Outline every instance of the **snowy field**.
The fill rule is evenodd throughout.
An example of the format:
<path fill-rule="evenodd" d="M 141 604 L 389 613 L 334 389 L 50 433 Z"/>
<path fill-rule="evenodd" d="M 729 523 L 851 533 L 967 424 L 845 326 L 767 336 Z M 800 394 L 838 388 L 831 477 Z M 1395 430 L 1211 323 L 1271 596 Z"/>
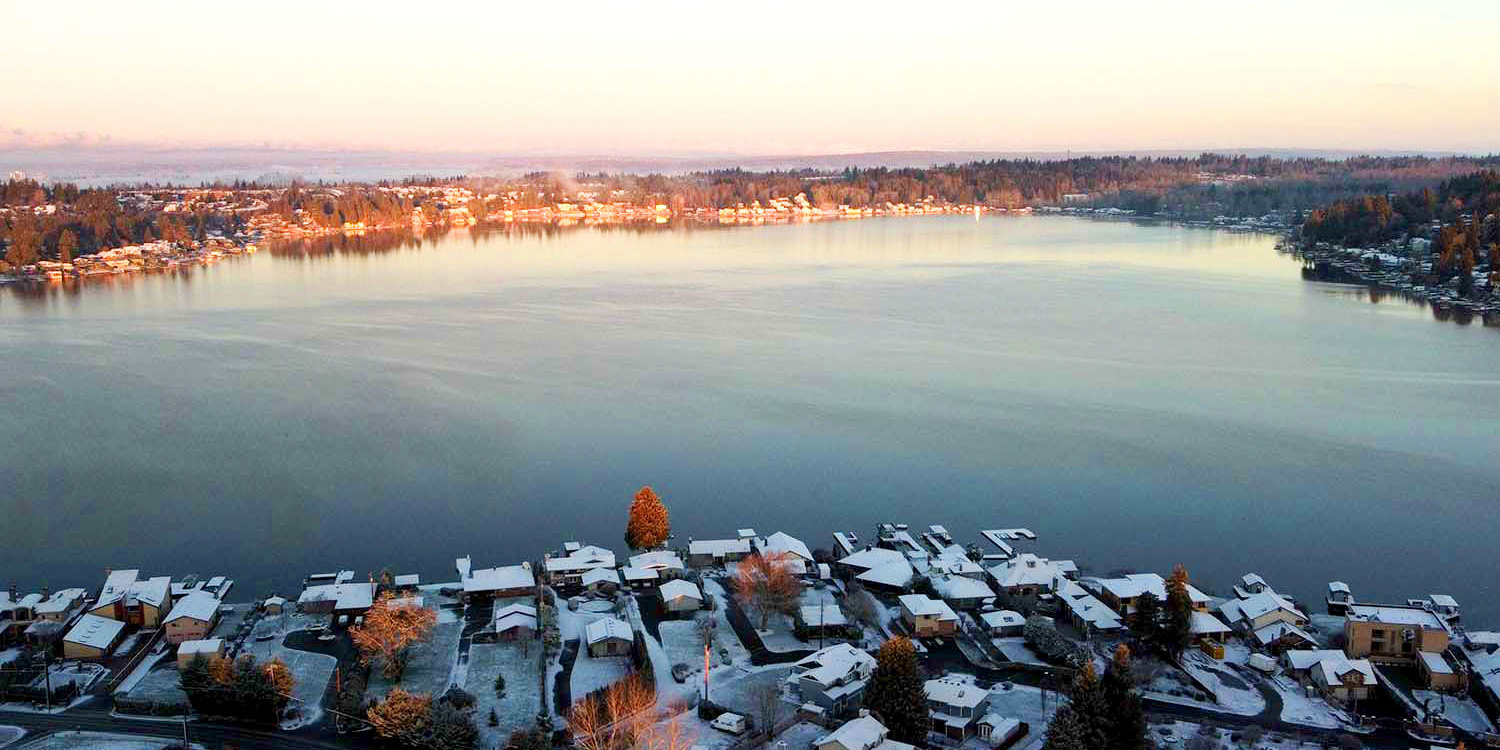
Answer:
<path fill-rule="evenodd" d="M 671 665 L 686 664 L 691 673 L 701 675 L 703 667 L 703 647 L 699 620 L 673 620 L 660 623 L 659 630 L 663 647 Z M 715 655 L 714 664 L 718 665 L 722 661 Z M 721 640 L 716 632 L 715 640 Z M 708 615 L 700 614 L 700 618 Z M 733 638 L 732 630 L 729 635 Z"/>
<path fill-rule="evenodd" d="M 44 675 L 33 680 L 32 687 L 43 688 L 49 680 L 54 691 L 69 683 L 74 684 L 80 692 L 86 692 L 100 679 L 109 673 L 109 670 L 98 664 L 78 662 L 63 662 L 52 667 L 49 671 L 50 676 Z"/>
<path fill-rule="evenodd" d="M 1046 662 L 1027 645 L 1024 637 L 997 637 L 991 638 L 991 643 L 1010 661 L 1020 663 L 1046 666 Z"/>
<path fill-rule="evenodd" d="M 703 588 L 705 592 L 714 596 L 718 603 L 716 609 L 709 614 L 716 621 L 716 634 L 714 648 L 716 657 L 721 655 L 722 651 L 727 650 L 730 664 L 748 664 L 749 652 L 743 645 L 728 621 L 726 602 L 728 595 L 722 583 L 718 579 L 706 578 L 703 581 Z"/>
<path fill-rule="evenodd" d="M 476 722 L 484 738 L 483 746 L 498 747 L 516 730 L 532 728 L 542 707 L 539 680 L 538 658 L 541 648 L 540 642 L 532 642 L 528 651 L 519 643 L 502 642 L 493 644 L 474 643 L 470 651 L 467 691 L 476 697 Z M 504 675 L 506 685 L 503 697 L 497 696 L 494 689 L 496 675 Z M 492 710 L 498 715 L 499 727 L 489 727 L 488 718 Z"/>
<path fill-rule="evenodd" d="M 131 700 L 150 702 L 166 705 L 187 706 L 189 701 L 180 687 L 180 674 L 173 661 L 168 661 L 163 665 L 138 678 L 136 683 L 124 694 Z"/>
<path fill-rule="evenodd" d="M 1183 667 L 1196 678 L 1199 684 L 1207 686 L 1221 710 L 1240 715 L 1257 715 L 1266 709 L 1265 698 L 1256 687 L 1248 681 L 1253 678 L 1235 673 L 1231 667 L 1220 663 L 1200 651 L 1189 651 L 1182 659 Z"/>
<path fill-rule="evenodd" d="M 1412 697 L 1419 703 L 1424 703 L 1434 709 L 1441 708 L 1441 713 L 1453 724 L 1469 732 L 1493 733 L 1495 729 L 1480 707 L 1472 699 L 1427 690 L 1412 690 Z"/>
<path fill-rule="evenodd" d="M 391 682 L 382 675 L 379 667 L 375 666 L 371 671 L 367 695 L 372 701 L 381 699 L 395 687 L 400 687 L 409 692 L 426 693 L 436 698 L 446 691 L 450 683 L 450 675 L 456 662 L 463 626 L 461 622 L 454 621 L 435 626 L 428 641 L 413 647 L 408 663 L 399 685 Z"/>
<path fill-rule="evenodd" d="M 1280 718 L 1285 722 L 1320 728 L 1338 728 L 1346 724 L 1342 712 L 1332 707 L 1324 700 L 1315 694 L 1311 694 L 1294 680 L 1284 675 L 1278 675 L 1268 680 L 1268 684 L 1276 690 L 1283 702 Z"/>
<path fill-rule="evenodd" d="M 313 622 L 322 622 L 325 618 L 290 613 L 283 615 L 263 618 L 256 622 L 251 637 L 246 640 L 241 654 L 252 654 L 261 664 L 277 657 L 286 664 L 294 679 L 292 707 L 297 709 L 298 718 L 283 723 L 283 728 L 291 729 L 316 723 L 323 715 L 321 700 L 337 666 L 337 660 L 332 656 L 304 651 L 287 647 L 283 643 L 283 633 L 305 629 Z M 266 636 L 272 636 L 266 640 L 258 640 Z"/>
<path fill-rule="evenodd" d="M 1149 727 L 1149 733 L 1159 748 L 1183 748 L 1200 733 L 1200 725 L 1192 722 L 1177 721 L 1163 724 L 1152 723 Z M 1255 745 L 1258 750 L 1324 750 L 1322 743 L 1313 741 L 1301 742 L 1294 738 L 1275 732 L 1267 731 Z M 1223 729 L 1215 729 L 1212 735 L 1212 740 L 1220 750 L 1245 750 L 1246 745 L 1242 730 L 1231 731 Z"/>
<path fill-rule="evenodd" d="M 571 674 L 571 686 L 572 696 L 575 701 L 580 700 L 589 693 L 619 681 L 634 671 L 631 659 L 628 655 L 595 657 L 588 653 L 586 644 L 580 644 L 580 649 Z"/>
<path fill-rule="evenodd" d="M 158 739 L 145 739 L 133 736 L 90 732 L 64 731 L 39 738 L 23 745 L 16 746 L 20 750 L 158 750 L 171 744 L 172 740 Z M 202 749 L 202 745 L 194 743 L 192 747 Z"/>

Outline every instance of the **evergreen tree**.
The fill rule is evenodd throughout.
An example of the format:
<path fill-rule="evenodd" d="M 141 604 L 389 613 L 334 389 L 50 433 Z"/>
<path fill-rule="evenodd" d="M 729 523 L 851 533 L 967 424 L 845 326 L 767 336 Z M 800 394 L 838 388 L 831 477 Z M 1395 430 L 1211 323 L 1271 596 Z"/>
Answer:
<path fill-rule="evenodd" d="M 1189 591 L 1189 580 L 1187 571 L 1183 565 L 1179 564 L 1174 567 L 1172 574 L 1166 583 L 1167 596 L 1165 617 L 1162 624 L 1161 637 L 1162 647 L 1167 653 L 1175 658 L 1188 648 L 1192 640 L 1192 631 L 1193 607 Z"/>
<path fill-rule="evenodd" d="M 1101 682 L 1100 688 L 1109 716 L 1107 732 L 1110 750 L 1147 750 L 1151 745 L 1148 739 L 1146 722 L 1141 700 L 1135 689 L 1129 648 L 1122 643 L 1117 648 Z"/>
<path fill-rule="evenodd" d="M 1130 618 L 1130 627 L 1143 642 L 1150 643 L 1156 642 L 1159 637 L 1158 631 L 1161 614 L 1161 603 L 1154 593 L 1147 591 L 1136 600 L 1135 609 Z"/>
<path fill-rule="evenodd" d="M 923 680 L 912 643 L 904 637 L 896 637 L 886 642 L 876 654 L 876 666 L 865 692 L 864 705 L 890 730 L 890 739 L 911 744 L 924 744 L 930 722 Z"/>

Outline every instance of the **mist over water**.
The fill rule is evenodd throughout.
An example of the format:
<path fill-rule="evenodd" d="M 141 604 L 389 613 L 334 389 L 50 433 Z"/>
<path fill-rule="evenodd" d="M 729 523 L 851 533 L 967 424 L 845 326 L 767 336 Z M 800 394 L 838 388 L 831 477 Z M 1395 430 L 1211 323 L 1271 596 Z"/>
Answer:
<path fill-rule="evenodd" d="M 1318 610 L 1324 582 L 1345 579 L 1364 600 L 1453 593 L 1473 624 L 1500 617 L 1491 562 L 1500 533 L 1500 404 L 1500 331 L 1436 321 L 1428 309 L 1344 286 L 1307 282 L 1269 237 L 1058 218 L 931 217 L 714 230 L 453 233 L 413 244 L 378 240 L 278 249 L 196 270 L 39 291 L 0 286 L 0 472 L 0 575 L 24 587 L 97 586 L 106 567 L 236 576 L 239 597 L 290 590 L 309 571 L 390 568 L 445 581 L 460 554 L 486 565 L 518 562 L 573 538 L 619 549 L 630 494 L 652 483 L 668 502 L 678 540 L 782 529 L 825 548 L 834 529 L 869 534 L 877 522 L 944 523 L 961 542 L 979 541 L 978 529 L 1026 525 L 1039 533 L 1041 555 L 1074 558 L 1097 573 L 1187 565 L 1197 583 L 1221 594 L 1250 570 Z"/>

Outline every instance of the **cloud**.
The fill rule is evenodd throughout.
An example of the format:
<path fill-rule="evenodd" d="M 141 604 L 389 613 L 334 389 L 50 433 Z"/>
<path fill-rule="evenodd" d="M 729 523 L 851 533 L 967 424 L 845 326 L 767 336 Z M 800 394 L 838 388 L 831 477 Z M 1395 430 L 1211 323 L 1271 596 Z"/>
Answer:
<path fill-rule="evenodd" d="M 41 132 L 18 128 L 11 128 L 0 126 L 0 149 L 13 150 L 71 148 L 99 148 L 120 145 L 109 136 L 104 134 L 87 133 L 82 131 L 66 132 Z"/>

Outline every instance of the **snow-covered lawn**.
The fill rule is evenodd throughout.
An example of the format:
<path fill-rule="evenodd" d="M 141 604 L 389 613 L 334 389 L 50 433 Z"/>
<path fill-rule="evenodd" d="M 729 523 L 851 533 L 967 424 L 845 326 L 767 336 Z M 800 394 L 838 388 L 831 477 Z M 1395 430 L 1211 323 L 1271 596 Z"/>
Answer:
<path fill-rule="evenodd" d="M 991 639 L 991 643 L 1010 661 L 1020 663 L 1039 665 L 1046 665 L 1046 662 L 1027 645 L 1023 637 L 996 637 Z"/>
<path fill-rule="evenodd" d="M 1199 684 L 1207 686 L 1221 710 L 1240 715 L 1257 715 L 1266 709 L 1265 697 L 1248 680 L 1252 678 L 1234 673 L 1231 667 L 1218 662 L 1200 651 L 1189 651 L 1182 659 L 1183 667 L 1198 679 Z"/>
<path fill-rule="evenodd" d="M 1167 723 L 1153 723 L 1149 725 L 1148 734 L 1158 747 L 1179 750 L 1187 745 L 1189 741 L 1200 735 L 1200 725 L 1194 722 L 1176 721 Z M 1295 738 L 1268 730 L 1254 746 L 1262 750 L 1269 748 L 1276 750 L 1323 750 L 1322 742 L 1316 741 L 1300 742 Z M 1214 729 L 1212 738 L 1222 750 L 1243 750 L 1246 746 L 1242 730 Z"/>
<path fill-rule="evenodd" d="M 1277 691 L 1283 702 L 1283 706 L 1280 718 L 1286 722 L 1321 728 L 1338 728 L 1347 724 L 1343 712 L 1330 706 L 1325 700 L 1298 684 L 1292 679 L 1284 675 L 1278 675 L 1272 678 L 1268 678 L 1267 683 Z"/>
<path fill-rule="evenodd" d="M 169 661 L 141 677 L 134 678 L 138 681 L 124 694 L 129 700 L 156 703 L 164 705 L 187 706 L 189 701 L 180 687 L 180 674 L 173 662 Z"/>
<path fill-rule="evenodd" d="M 631 659 L 628 655 L 595 657 L 588 653 L 587 644 L 580 644 L 580 649 L 571 674 L 571 688 L 573 700 L 577 701 L 595 690 L 605 687 L 622 679 L 634 671 Z"/>
<path fill-rule="evenodd" d="M 685 664 L 689 669 L 691 674 L 701 674 L 703 667 L 703 643 L 701 635 L 701 623 L 697 620 L 674 620 L 661 622 L 659 628 L 663 647 L 671 664 Z M 722 663 L 715 648 L 713 664 L 717 665 Z M 721 640 L 724 634 L 714 633 L 715 642 Z M 734 639 L 732 629 L 727 635 Z M 706 612 L 699 617 L 708 617 Z"/>
<path fill-rule="evenodd" d="M 476 722 L 484 738 L 483 746 L 498 747 L 516 730 L 533 728 L 542 706 L 539 690 L 538 659 L 542 644 L 534 641 L 526 648 L 524 644 L 511 642 L 472 644 L 469 657 L 469 676 L 467 690 L 476 697 Z M 505 689 L 503 697 L 496 696 L 494 688 L 496 675 L 504 675 Z M 489 727 L 488 718 L 493 709 L 499 720 L 499 727 Z"/>
<path fill-rule="evenodd" d="M 154 635 L 155 630 L 141 630 L 127 637 L 117 645 L 115 649 L 111 652 L 111 656 L 123 656 L 131 653 L 142 641 L 147 640 Z"/>
<path fill-rule="evenodd" d="M 49 669 L 49 675 L 41 675 L 32 682 L 33 687 L 44 687 L 49 680 L 54 691 L 69 683 L 74 683 L 80 692 L 86 692 L 99 680 L 110 672 L 100 664 L 77 662 L 63 662 Z M 154 658 L 147 656 L 148 661 Z"/>
<path fill-rule="evenodd" d="M 728 595 L 720 580 L 706 577 L 703 581 L 703 590 L 714 597 L 719 605 L 710 614 L 716 622 L 716 633 L 714 647 L 716 657 L 723 650 L 727 650 L 729 659 L 733 664 L 748 664 L 749 652 L 743 645 L 728 621 L 726 602 Z"/>
<path fill-rule="evenodd" d="M 173 743 L 170 739 L 147 739 L 134 736 L 91 732 L 63 731 L 42 737 L 25 744 L 17 746 L 19 750 L 158 750 Z M 202 748 L 200 744 L 194 743 L 191 747 Z"/>
<path fill-rule="evenodd" d="M 412 648 L 407 665 L 399 685 L 386 679 L 378 667 L 372 669 L 366 696 L 373 700 L 381 699 L 397 686 L 409 692 L 430 694 L 434 699 L 440 696 L 448 689 L 451 674 L 457 658 L 463 626 L 462 622 L 451 622 L 436 625 L 428 640 Z"/>
<path fill-rule="evenodd" d="M 1045 734 L 1045 727 L 1058 708 L 1066 702 L 1066 697 L 1055 691 L 1047 691 L 1044 710 L 1042 689 L 1032 686 L 1013 684 L 1007 689 L 1003 682 L 990 690 L 989 710 L 1004 716 L 1018 719 L 1030 725 L 1030 733 L 1015 747 L 1024 748 L 1034 744 L 1039 747 Z"/>
<path fill-rule="evenodd" d="M 418 587 L 427 608 L 436 610 L 439 624 L 461 622 L 463 618 L 463 607 L 458 597 L 442 594 L 441 589 L 459 590 L 463 587 L 460 582 L 424 584 Z M 509 601 L 503 599 L 498 602 L 496 606 L 502 606 Z M 528 596 L 527 603 L 534 604 Z"/>
<path fill-rule="evenodd" d="M 297 718 L 282 723 L 283 728 L 293 729 L 316 723 L 323 715 L 322 698 L 337 667 L 337 660 L 332 656 L 299 650 L 284 645 L 283 626 L 289 631 L 304 629 L 295 626 L 309 623 L 305 615 L 285 615 L 261 619 L 256 623 L 252 637 L 246 640 L 241 654 L 252 654 L 261 664 L 277 657 L 286 664 L 294 679 L 293 695 L 294 699 L 289 707 L 297 709 Z M 257 640 L 256 636 L 273 635 L 269 640 Z"/>
<path fill-rule="evenodd" d="M 1412 690 L 1412 697 L 1419 703 L 1423 703 L 1435 710 L 1441 709 L 1443 716 L 1458 727 L 1470 732 L 1494 733 L 1495 729 L 1480 707 L 1472 699 L 1425 690 Z"/>

